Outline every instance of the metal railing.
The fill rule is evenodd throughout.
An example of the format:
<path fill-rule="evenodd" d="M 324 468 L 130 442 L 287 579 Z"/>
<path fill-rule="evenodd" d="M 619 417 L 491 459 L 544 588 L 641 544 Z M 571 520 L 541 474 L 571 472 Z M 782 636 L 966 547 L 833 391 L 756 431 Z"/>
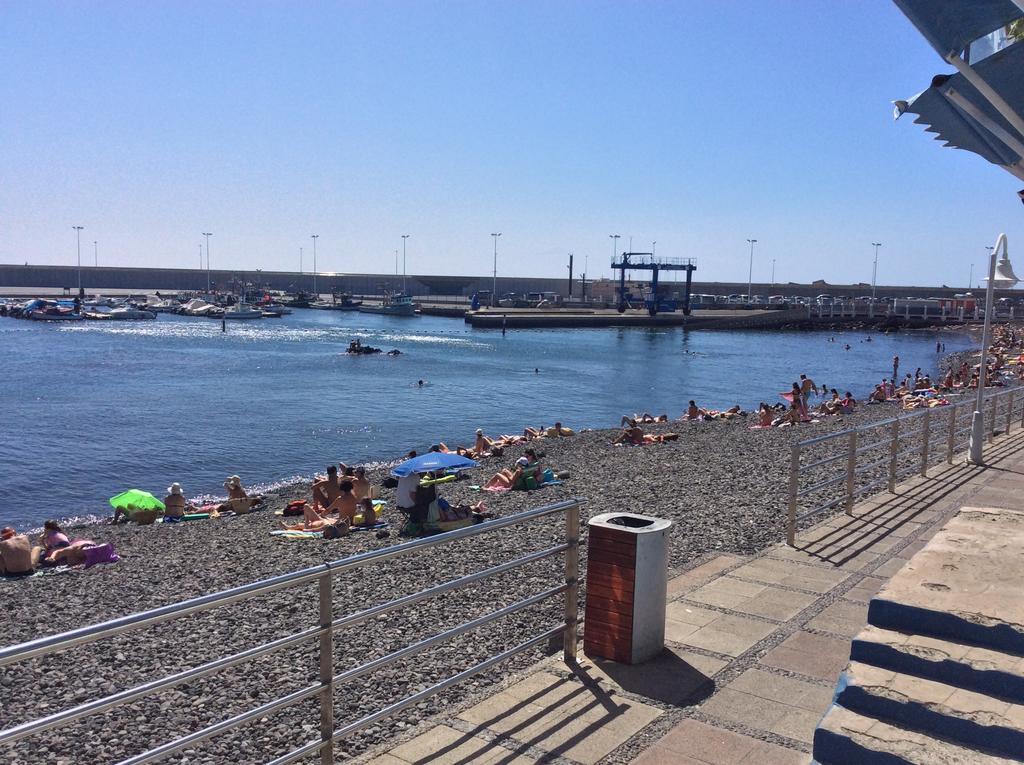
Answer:
<path fill-rule="evenodd" d="M 976 398 L 972 395 L 950 405 L 913 411 L 856 428 L 828 434 L 798 442 L 792 446 L 789 475 L 786 535 L 787 545 L 794 546 L 797 525 L 802 521 L 841 505 L 849 515 L 856 500 L 864 496 L 886 490 L 893 493 L 897 482 L 915 474 L 925 477 L 929 470 L 942 462 L 952 464 L 955 455 L 967 450 Z M 983 411 L 986 439 L 991 444 L 998 424 L 1004 432 L 1008 434 L 1016 421 L 1024 429 L 1024 389 L 1013 387 L 985 394 Z"/>
<path fill-rule="evenodd" d="M 561 634 L 565 661 L 575 661 L 577 646 L 580 508 L 586 499 L 575 498 L 461 529 L 384 548 L 98 624 L 0 649 L 0 667 L 122 634 L 313 581 L 319 583 L 319 624 L 292 634 L 44 717 L 0 730 L 0 744 L 9 744 L 73 721 L 128 704 L 133 701 L 307 641 L 317 641 L 318 682 L 124 760 L 121 765 L 155 762 L 213 737 L 310 698 L 320 697 L 320 737 L 272 761 L 272 765 L 282 765 L 317 753 L 323 765 L 334 763 L 333 743 Z M 565 513 L 565 539 L 562 543 L 339 618 L 333 614 L 332 583 L 333 575 L 418 551 L 561 513 Z M 529 597 L 365 663 L 335 674 L 333 663 L 333 638 L 335 631 L 424 600 L 562 553 L 565 553 L 564 582 Z M 453 676 L 343 726 L 335 727 L 333 715 L 334 690 L 343 684 L 508 615 L 564 593 L 564 621 Z"/>

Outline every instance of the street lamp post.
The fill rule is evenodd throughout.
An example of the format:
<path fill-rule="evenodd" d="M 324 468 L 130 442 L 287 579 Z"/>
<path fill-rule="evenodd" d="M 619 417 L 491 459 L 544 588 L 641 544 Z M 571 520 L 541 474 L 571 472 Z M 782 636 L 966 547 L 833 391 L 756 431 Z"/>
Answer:
<path fill-rule="evenodd" d="M 883 245 L 877 242 L 873 242 L 872 245 L 874 249 L 873 273 L 872 278 L 872 294 L 871 292 L 872 301 L 874 301 L 876 294 L 877 262 L 878 264 L 878 248 Z"/>
<path fill-rule="evenodd" d="M 205 232 L 202 234 L 205 238 L 206 242 L 206 253 L 207 287 L 207 293 L 209 296 L 211 290 L 210 267 L 210 250 L 209 239 L 212 234 L 211 232 Z"/>
<path fill-rule="evenodd" d="M 203 246 L 201 243 L 198 248 L 199 248 L 199 258 L 200 270 L 204 269 L 203 268 Z"/>
<path fill-rule="evenodd" d="M 318 299 L 320 294 L 317 291 L 317 283 L 316 279 L 317 275 L 317 240 L 320 235 L 314 234 L 311 237 L 313 241 L 313 290 L 315 298 Z"/>
<path fill-rule="evenodd" d="M 982 413 L 986 378 L 987 352 L 989 343 L 991 320 L 994 309 L 994 289 L 997 283 L 1002 288 L 1012 288 L 1018 281 L 1013 272 L 1009 261 L 1006 235 L 1001 232 L 990 255 L 988 283 L 986 289 L 986 298 L 976 404 L 972 419 L 972 426 L 970 439 L 969 462 L 978 465 L 983 465 L 984 418 Z M 997 256 L 1001 249 L 1003 256 L 997 265 Z"/>
<path fill-rule="evenodd" d="M 98 243 L 94 239 L 94 267 L 98 267 Z"/>
<path fill-rule="evenodd" d="M 303 273 L 304 268 L 303 259 L 303 247 L 300 247 L 300 268 L 299 272 L 300 280 L 301 285 L 301 277 Z"/>
<path fill-rule="evenodd" d="M 498 305 L 496 288 L 497 262 L 497 240 L 503 233 L 500 232 L 491 234 L 494 244 L 494 250 L 492 292 L 492 307 L 496 307 Z"/>
<path fill-rule="evenodd" d="M 406 234 L 400 236 L 403 240 L 402 255 L 402 273 L 403 295 L 407 295 L 406 268 L 406 240 L 412 235 Z"/>
<path fill-rule="evenodd" d="M 776 259 L 774 258 L 772 259 L 771 280 L 771 285 L 774 289 L 775 281 L 775 269 Z"/>
<path fill-rule="evenodd" d="M 746 240 L 750 245 L 750 254 L 748 272 L 748 281 L 747 304 L 751 304 L 753 299 L 752 292 L 752 266 L 754 249 L 754 245 L 759 240 L 755 239 L 748 239 Z"/>
<path fill-rule="evenodd" d="M 73 226 L 73 229 L 76 230 L 77 264 L 78 270 L 78 284 L 79 296 L 82 292 L 82 278 L 81 267 L 80 244 L 80 232 L 85 228 L 82 226 Z"/>

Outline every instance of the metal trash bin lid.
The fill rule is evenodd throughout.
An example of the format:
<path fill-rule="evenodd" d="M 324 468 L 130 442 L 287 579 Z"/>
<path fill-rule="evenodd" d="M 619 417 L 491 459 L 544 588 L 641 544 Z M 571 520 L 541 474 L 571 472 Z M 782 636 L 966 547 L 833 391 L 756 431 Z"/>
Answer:
<path fill-rule="evenodd" d="M 672 524 L 671 520 L 657 518 L 640 514 L 625 512 L 603 513 L 593 517 L 588 522 L 588 527 L 599 527 L 617 533 L 638 535 L 666 531 Z"/>

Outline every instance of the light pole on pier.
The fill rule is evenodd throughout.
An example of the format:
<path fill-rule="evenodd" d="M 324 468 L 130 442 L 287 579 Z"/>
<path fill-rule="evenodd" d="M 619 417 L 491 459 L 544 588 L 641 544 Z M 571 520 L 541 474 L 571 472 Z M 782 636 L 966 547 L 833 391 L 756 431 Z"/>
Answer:
<path fill-rule="evenodd" d="M 317 299 L 319 296 L 317 289 L 317 283 L 316 279 L 317 275 L 317 240 L 320 235 L 314 234 L 311 237 L 313 241 L 313 287 L 314 295 Z"/>
<path fill-rule="evenodd" d="M 969 462 L 978 465 L 983 465 L 984 418 L 982 413 L 986 380 L 987 352 L 989 341 L 991 321 L 994 310 L 994 289 L 997 284 L 1001 288 L 1008 289 L 1016 285 L 1018 281 L 1014 274 L 1008 258 L 1007 235 L 1000 233 L 995 246 L 991 249 L 988 277 L 978 379 L 976 406 L 972 419 L 972 426 L 969 447 Z M 1001 248 L 1003 255 L 997 266 L 996 257 Z"/>
<path fill-rule="evenodd" d="M 758 240 L 756 239 L 748 239 L 746 240 L 750 245 L 750 253 L 748 273 L 748 282 L 747 303 L 752 304 L 752 267 L 754 247 Z"/>
<path fill-rule="evenodd" d="M 493 270 L 492 293 L 492 307 L 498 306 L 496 287 L 497 263 L 497 240 L 503 233 L 499 232 L 497 233 L 491 233 L 494 242 L 493 259 Z"/>
<path fill-rule="evenodd" d="M 878 248 L 883 245 L 878 242 L 873 242 L 872 245 L 874 249 L 873 273 L 872 278 L 872 292 L 871 296 L 873 302 L 876 296 L 876 281 L 877 275 L 878 253 Z"/>
<path fill-rule="evenodd" d="M 79 293 L 81 296 L 82 288 L 81 257 L 80 254 L 80 232 L 85 228 L 82 226 L 72 226 L 76 233 L 77 258 L 78 274 L 78 287 Z"/>
<path fill-rule="evenodd" d="M 211 287 L 210 264 L 210 242 L 209 238 L 213 235 L 212 232 L 203 232 L 203 236 L 205 237 L 206 245 L 206 260 L 207 282 L 207 295 L 210 294 Z"/>
<path fill-rule="evenodd" d="M 300 282 L 301 284 L 301 277 L 303 273 L 304 268 L 303 257 L 303 247 L 300 247 L 300 271 L 299 269 Z"/>
<path fill-rule="evenodd" d="M 617 234 L 609 234 L 609 238 L 613 239 L 613 255 L 612 262 L 614 263 L 615 259 L 617 255 L 617 240 L 622 237 Z"/>
<path fill-rule="evenodd" d="M 199 251 L 199 258 L 200 270 L 204 269 L 203 268 L 203 246 L 201 243 L 198 247 Z"/>
<path fill-rule="evenodd" d="M 407 295 L 406 278 L 406 240 L 412 235 L 406 234 L 400 236 L 403 240 L 402 255 L 402 267 L 403 289 L 402 291 L 403 295 Z"/>
<path fill-rule="evenodd" d="M 98 267 L 98 243 L 94 239 L 94 267 Z"/>
<path fill-rule="evenodd" d="M 771 277 L 771 285 L 774 289 L 775 281 L 775 268 L 776 260 L 774 257 L 771 262 L 772 262 Z"/>

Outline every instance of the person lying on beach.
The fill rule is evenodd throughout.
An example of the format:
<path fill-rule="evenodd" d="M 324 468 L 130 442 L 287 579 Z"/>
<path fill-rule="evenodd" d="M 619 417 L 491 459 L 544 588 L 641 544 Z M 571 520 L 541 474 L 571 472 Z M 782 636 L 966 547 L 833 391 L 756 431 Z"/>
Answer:
<path fill-rule="evenodd" d="M 5 527 L 0 532 L 0 575 L 11 576 L 25 576 L 33 573 L 36 569 L 40 560 L 43 548 L 32 545 L 27 535 L 18 533 L 11 527 Z"/>
<path fill-rule="evenodd" d="M 667 413 L 662 415 L 654 416 L 645 411 L 643 414 L 635 414 L 631 417 L 627 415 L 623 415 L 620 421 L 620 425 L 624 426 L 629 424 L 630 420 L 638 423 L 649 424 L 664 422 L 668 422 L 668 417 Z"/>
<path fill-rule="evenodd" d="M 687 410 L 680 419 L 690 421 L 695 421 L 703 419 L 707 417 L 707 411 L 698 407 L 697 406 L 694 400 L 690 400 L 688 406 Z"/>
<path fill-rule="evenodd" d="M 905 380 L 895 391 L 894 397 L 901 398 L 905 396 L 910 393 L 910 389 Z"/>
<path fill-rule="evenodd" d="M 327 507 L 337 498 L 340 493 L 338 477 L 338 468 L 331 464 L 327 469 L 327 473 L 326 478 L 317 478 L 312 485 L 311 490 L 314 508 L 323 508 Z"/>
<path fill-rule="evenodd" d="M 675 433 L 653 434 L 644 433 L 636 424 L 635 421 L 631 421 L 630 426 L 625 428 L 613 441 L 613 445 L 620 444 L 627 444 L 639 446 L 649 443 L 659 443 L 676 440 L 680 437 Z"/>
<path fill-rule="evenodd" d="M 776 427 L 798 426 L 801 422 L 803 413 L 798 400 L 790 403 L 790 407 L 785 414 L 775 420 L 772 424 Z"/>
<path fill-rule="evenodd" d="M 517 459 L 514 467 L 500 470 L 483 485 L 483 488 L 488 489 L 498 488 L 513 489 L 523 485 L 523 479 L 526 472 L 533 470 L 528 458 L 524 456 Z"/>
<path fill-rule="evenodd" d="M 341 536 L 347 534 L 349 530 L 349 524 L 345 519 L 339 518 L 327 518 L 319 517 L 317 519 L 294 524 L 288 524 L 283 521 L 279 522 L 280 529 L 287 531 L 325 531 L 329 528 L 337 531 L 337 536 Z"/>
<path fill-rule="evenodd" d="M 718 413 L 718 419 L 732 419 L 741 416 L 746 416 L 747 413 L 737 404 L 724 411 Z"/>
<path fill-rule="evenodd" d="M 110 543 L 101 545 L 91 540 L 75 540 L 65 547 L 55 551 L 45 558 L 44 564 L 48 566 L 57 566 L 64 565 L 68 566 L 89 565 L 91 554 L 93 557 L 92 563 L 101 562 L 109 563 L 118 561 L 119 557 Z M 101 553 L 99 561 L 96 558 L 95 553 Z"/>
<path fill-rule="evenodd" d="M 555 424 L 544 432 L 544 436 L 549 438 L 566 437 L 570 437 L 575 435 L 575 433 L 572 429 L 563 427 L 561 422 L 555 422 Z"/>
<path fill-rule="evenodd" d="M 763 428 L 770 427 L 772 424 L 774 417 L 774 412 L 765 402 L 761 402 L 759 406 L 758 413 L 759 420 L 758 425 Z"/>

